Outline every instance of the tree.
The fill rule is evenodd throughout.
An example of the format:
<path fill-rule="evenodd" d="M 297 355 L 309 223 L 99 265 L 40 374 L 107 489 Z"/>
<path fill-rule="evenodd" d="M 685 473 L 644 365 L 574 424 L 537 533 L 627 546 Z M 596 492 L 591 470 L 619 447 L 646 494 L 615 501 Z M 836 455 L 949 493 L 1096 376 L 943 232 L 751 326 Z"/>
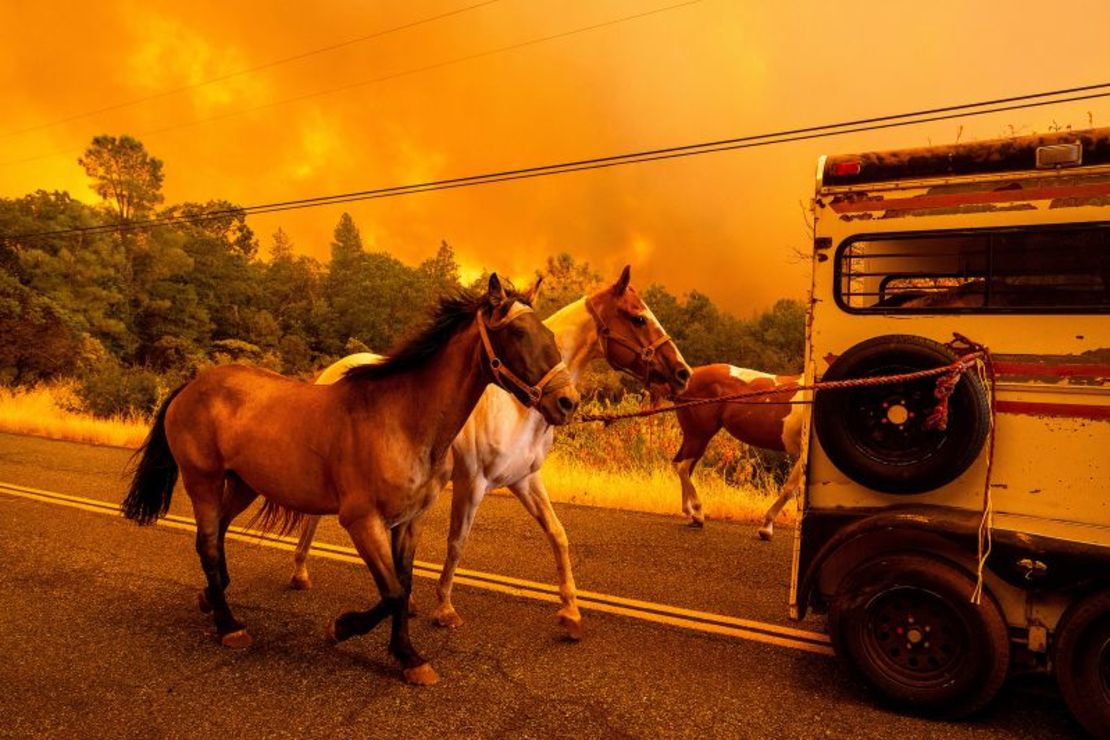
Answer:
<path fill-rule="evenodd" d="M 545 318 L 566 305 L 601 287 L 603 280 L 600 274 L 593 270 L 587 262 L 577 262 L 570 253 L 563 252 L 548 259 L 544 270 L 535 273 L 544 279 L 541 303 L 537 310 L 541 317 Z"/>
<path fill-rule="evenodd" d="M 22 285 L 13 277 L 0 270 L 0 334 L 4 339 L 0 344 L 0 382 L 16 384 L 29 384 L 68 372 L 72 372 L 82 349 L 80 336 L 69 327 L 53 303 Z"/>
<path fill-rule="evenodd" d="M 118 138 L 106 135 L 94 137 L 92 142 L 78 162 L 94 182 L 93 190 L 113 207 L 121 223 L 148 216 L 163 199 L 161 188 L 163 180 L 162 161 L 150 156 L 141 142 L 127 135 Z"/>
<path fill-rule="evenodd" d="M 434 300 L 459 288 L 460 282 L 460 273 L 453 249 L 446 240 L 443 240 L 434 256 L 421 263 L 418 269 L 429 299 Z"/>
<path fill-rule="evenodd" d="M 37 294 L 49 300 L 70 328 L 93 338 L 118 354 L 133 344 L 124 320 L 127 312 L 124 276 L 128 271 L 126 256 L 117 240 L 106 234 L 89 233 L 54 237 L 2 240 L 0 266 Z M 0 200 L 0 234 L 56 230 L 94 226 L 100 223 L 94 209 L 73 199 L 66 193 L 39 191 L 15 200 Z"/>
<path fill-rule="evenodd" d="M 331 258 L 325 283 L 327 300 L 330 307 L 330 352 L 339 351 L 350 337 L 357 336 L 361 322 L 358 315 L 362 310 L 366 297 L 360 287 L 361 276 L 365 267 L 365 256 L 360 233 L 349 213 L 343 212 L 335 229 L 331 246 Z"/>
<path fill-rule="evenodd" d="M 285 232 L 279 228 L 273 236 L 270 261 L 265 267 L 262 278 L 263 302 L 276 321 L 282 335 L 279 345 L 287 371 L 296 372 L 307 370 L 312 358 L 312 350 L 319 352 L 337 352 L 337 347 L 327 347 L 323 318 L 328 316 L 329 312 L 323 296 L 323 269 L 317 261 L 306 256 L 294 254 L 293 244 Z"/>

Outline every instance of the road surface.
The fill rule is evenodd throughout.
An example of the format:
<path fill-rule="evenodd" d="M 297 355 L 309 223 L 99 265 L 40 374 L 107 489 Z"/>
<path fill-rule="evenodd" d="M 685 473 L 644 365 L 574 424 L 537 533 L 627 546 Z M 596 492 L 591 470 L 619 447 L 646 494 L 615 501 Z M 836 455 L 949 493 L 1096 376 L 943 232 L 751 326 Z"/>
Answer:
<path fill-rule="evenodd" d="M 629 737 L 1076 737 L 1078 732 L 1051 680 L 1034 676 L 1013 678 L 989 711 L 963 724 L 934 722 L 890 712 L 845 668 L 828 656 L 819 617 L 796 625 L 785 618 L 790 546 L 788 530 L 770 545 L 756 540 L 753 527 L 710 522 L 705 531 L 690 530 L 679 519 L 557 504 L 569 534 L 579 588 L 596 595 L 591 609 L 584 610 L 585 638 L 577 644 L 564 641 L 539 585 L 553 582 L 553 563 L 543 534 L 513 498 L 488 496 L 479 514 L 462 566 L 478 573 L 455 590 L 455 603 L 466 624 L 455 630 L 436 628 L 424 616 L 413 620 L 413 642 L 440 672 L 441 684 L 426 689 L 404 685 L 386 650 L 387 628 L 333 647 L 324 638 L 324 626 L 338 613 L 376 601 L 368 574 L 339 550 L 309 561 L 316 587 L 304 593 L 287 589 L 291 557 L 280 543 L 241 539 L 228 542 L 232 607 L 254 636 L 254 646 L 238 653 L 216 645 L 210 620 L 195 610 L 194 597 L 203 579 L 193 547 L 188 498 L 177 489 L 168 526 L 139 528 L 110 511 L 123 495 L 127 451 L 0 434 L 0 514 L 0 735 L 131 736 L 268 735 Z M 417 558 L 432 565 L 442 560 L 448 503 L 444 498 L 433 508 Z M 331 521 L 320 528 L 320 543 L 346 547 L 345 534 Z M 415 595 L 420 606 L 433 604 L 433 579 L 416 578 Z M 505 576 L 524 581 L 514 594 Z"/>

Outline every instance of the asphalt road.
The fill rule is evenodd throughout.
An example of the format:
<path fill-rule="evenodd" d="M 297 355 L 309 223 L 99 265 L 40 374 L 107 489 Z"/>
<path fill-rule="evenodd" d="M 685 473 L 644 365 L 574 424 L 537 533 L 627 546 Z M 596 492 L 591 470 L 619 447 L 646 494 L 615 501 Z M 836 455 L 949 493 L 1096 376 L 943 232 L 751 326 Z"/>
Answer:
<path fill-rule="evenodd" d="M 1012 679 L 989 711 L 965 723 L 938 723 L 891 712 L 848 670 L 826 655 L 585 610 L 585 638 L 577 644 L 564 640 L 553 617 L 555 605 L 459 585 L 454 600 L 466 623 L 455 631 L 437 628 L 422 616 L 413 621 L 413 642 L 436 666 L 442 683 L 429 689 L 406 686 L 385 650 L 386 628 L 333 647 L 324 638 L 324 627 L 337 613 L 376 601 L 369 575 L 357 565 L 318 558 L 309 563 L 317 587 L 309 592 L 289 591 L 290 553 L 249 542 L 228 542 L 231 604 L 256 640 L 245 652 L 219 648 L 210 623 L 193 605 L 202 578 L 190 531 L 165 527 L 140 528 L 115 516 L 0 494 L 0 736 L 196 736 L 216 733 L 265 736 L 379 735 L 784 737 L 1072 737 L 1078 734 L 1052 681 L 1035 675 Z M 819 618 L 794 626 L 785 618 L 790 550 L 789 531 L 769 545 L 755 540 L 753 527 L 710 522 L 704 531 L 689 530 L 680 519 L 556 505 L 569 534 L 580 589 L 821 631 Z M 125 451 L 0 434 L 0 481 L 113 503 L 122 499 Z M 463 567 L 545 582 L 554 581 L 550 552 L 538 528 L 512 497 L 490 496 L 479 513 Z M 448 501 L 435 506 L 417 557 L 434 563 L 442 560 Z M 421 606 L 433 603 L 432 580 L 418 577 L 414 593 Z M 320 540 L 346 545 L 343 532 L 332 523 L 321 527 Z M 188 498 L 178 489 L 172 512 L 189 516 Z"/>

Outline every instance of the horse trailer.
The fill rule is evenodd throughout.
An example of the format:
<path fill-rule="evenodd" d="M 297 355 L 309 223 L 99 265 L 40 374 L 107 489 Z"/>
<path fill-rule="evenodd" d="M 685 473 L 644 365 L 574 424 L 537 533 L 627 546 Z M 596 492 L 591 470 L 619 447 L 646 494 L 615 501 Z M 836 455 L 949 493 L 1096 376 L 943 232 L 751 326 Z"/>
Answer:
<path fill-rule="evenodd" d="M 1110 731 L 1110 358 L 1110 127 L 938 147 L 820 158 L 817 169 L 811 290 L 804 383 L 903 375 L 971 358 L 946 388 L 933 377 L 816 391 L 803 434 L 804 477 L 795 539 L 790 597 L 791 616 L 800 620 L 809 609 L 826 612 L 834 649 L 893 703 L 933 716 L 962 717 L 986 705 L 1011 671 L 1053 671 L 1072 712 L 1093 735 Z"/>

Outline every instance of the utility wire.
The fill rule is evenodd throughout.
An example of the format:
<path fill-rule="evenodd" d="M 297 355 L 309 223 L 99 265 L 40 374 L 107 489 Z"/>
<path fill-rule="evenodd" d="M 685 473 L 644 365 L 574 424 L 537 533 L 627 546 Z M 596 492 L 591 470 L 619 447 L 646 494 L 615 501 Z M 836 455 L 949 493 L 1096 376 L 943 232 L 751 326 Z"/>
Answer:
<path fill-rule="evenodd" d="M 215 116 L 188 121 L 136 133 L 135 137 L 144 137 L 223 120 L 317 97 L 333 94 L 455 65 L 482 58 L 512 51 L 627 22 L 700 3 L 704 0 L 686 0 L 679 3 L 650 10 L 527 40 L 385 75 L 269 102 L 252 107 L 223 113 Z M 58 156 L 69 156 L 69 150 L 58 150 L 50 153 L 0 163 L 0 167 L 26 163 Z"/>
<path fill-rule="evenodd" d="M 100 114 L 130 107 L 154 100 L 163 98 L 272 68 L 317 55 L 344 48 L 478 9 L 495 3 L 501 0 L 485 0 L 477 3 L 433 16 L 427 17 L 361 36 L 313 49 L 186 85 L 135 98 L 59 119 L 34 125 L 26 128 L 0 133 L 0 138 L 4 138 L 45 129 Z"/>
<path fill-rule="evenodd" d="M 194 223 L 236 215 L 255 215 L 322 206 L 490 184 L 706 154 L 765 146 L 996 113 L 1099 98 L 1110 97 L 1110 82 L 917 111 L 754 135 L 563 162 L 461 177 L 219 210 L 185 216 L 171 215 L 135 222 L 6 235 L 10 239 L 21 239 L 132 230 L 181 223 Z"/>

